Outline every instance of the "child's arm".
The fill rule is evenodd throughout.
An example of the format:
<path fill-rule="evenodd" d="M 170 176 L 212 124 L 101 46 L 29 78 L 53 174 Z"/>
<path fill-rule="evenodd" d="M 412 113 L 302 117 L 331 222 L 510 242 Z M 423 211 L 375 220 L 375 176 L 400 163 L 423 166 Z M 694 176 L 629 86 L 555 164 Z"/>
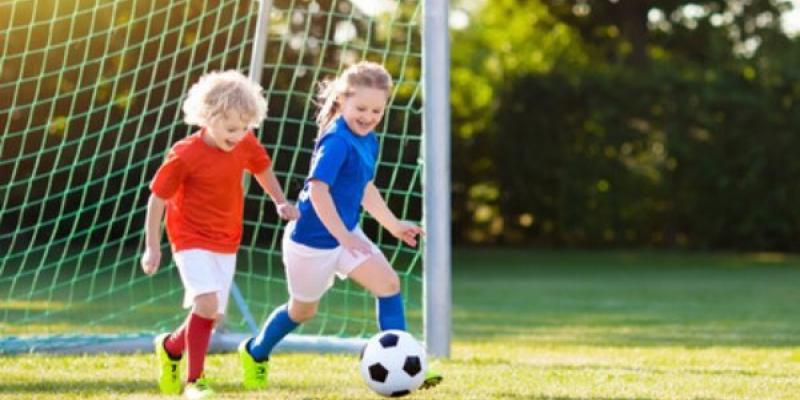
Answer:
<path fill-rule="evenodd" d="M 293 204 L 288 203 L 277 179 L 273 171 L 269 167 L 262 172 L 254 175 L 259 184 L 271 198 L 275 205 L 278 215 L 285 220 L 296 220 L 299 216 L 299 212 Z"/>
<path fill-rule="evenodd" d="M 148 201 L 145 230 L 146 247 L 141 262 L 143 270 L 146 274 L 150 275 L 156 272 L 159 267 L 161 255 L 160 247 L 161 237 L 161 222 L 164 214 L 165 206 L 165 201 L 154 194 L 151 194 Z"/>
<path fill-rule="evenodd" d="M 380 192 L 375 186 L 372 181 L 366 185 L 364 196 L 362 200 L 362 205 L 369 213 L 372 216 L 395 237 L 400 240 L 411 246 L 416 246 L 416 235 L 423 233 L 422 229 L 417 225 L 407 221 L 398 220 L 391 210 L 388 207 Z"/>
<path fill-rule="evenodd" d="M 342 246 L 352 253 L 359 252 L 365 254 L 371 254 L 371 245 L 357 236 L 348 231 L 339 215 L 329 190 L 329 185 L 322 181 L 318 180 L 312 179 L 309 185 L 309 195 L 312 205 L 320 220 L 330 233 L 339 243 Z"/>

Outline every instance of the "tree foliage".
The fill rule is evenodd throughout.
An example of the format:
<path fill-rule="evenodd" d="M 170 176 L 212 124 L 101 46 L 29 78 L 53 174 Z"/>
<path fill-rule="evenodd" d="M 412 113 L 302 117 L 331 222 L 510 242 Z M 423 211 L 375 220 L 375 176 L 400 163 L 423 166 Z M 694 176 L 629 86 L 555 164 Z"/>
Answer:
<path fill-rule="evenodd" d="M 800 248 L 800 214 L 793 205 L 800 201 L 800 161 L 794 156 L 800 149 L 800 84 L 796 84 L 800 59 L 800 44 L 786 35 L 778 22 L 785 7 L 781 2 L 706 1 L 596 2 L 554 0 L 545 2 L 510 1 L 517 7 L 538 14 L 531 23 L 550 33 L 554 25 L 563 30 L 563 41 L 547 50 L 543 68 L 511 68 L 501 73 L 473 77 L 492 89 L 489 107 L 462 115 L 457 98 L 469 96 L 476 83 L 461 87 L 454 75 L 454 106 L 456 141 L 454 146 L 455 222 L 458 239 L 467 241 L 582 246 L 664 246 L 784 250 Z M 463 63 L 462 53 L 476 52 L 471 48 L 502 34 L 482 34 L 494 11 L 504 12 L 495 2 L 486 2 L 469 29 L 454 32 L 454 72 L 479 63 Z M 496 47 L 483 48 L 488 57 L 502 57 Z M 470 136 L 461 131 L 464 124 L 469 125 Z M 491 29 L 502 30 L 506 24 L 498 23 Z"/>

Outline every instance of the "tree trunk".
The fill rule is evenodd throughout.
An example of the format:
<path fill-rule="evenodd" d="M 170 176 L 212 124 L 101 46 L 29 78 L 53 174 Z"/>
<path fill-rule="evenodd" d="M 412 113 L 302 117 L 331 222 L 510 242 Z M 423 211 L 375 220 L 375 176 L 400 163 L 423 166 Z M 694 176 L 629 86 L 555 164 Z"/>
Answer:
<path fill-rule="evenodd" d="M 647 67 L 648 63 L 647 47 L 648 37 L 647 18 L 648 6 L 646 1 L 626 0 L 620 0 L 616 6 L 616 14 L 619 27 L 623 36 L 630 44 L 632 49 L 626 60 L 627 63 L 637 69 L 643 69 Z"/>

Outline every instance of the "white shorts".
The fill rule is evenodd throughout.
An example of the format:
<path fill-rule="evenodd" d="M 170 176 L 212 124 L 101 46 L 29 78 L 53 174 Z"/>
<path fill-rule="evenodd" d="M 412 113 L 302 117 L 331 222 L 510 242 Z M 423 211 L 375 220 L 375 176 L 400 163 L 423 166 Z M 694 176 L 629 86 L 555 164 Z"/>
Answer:
<path fill-rule="evenodd" d="M 294 229 L 294 221 L 286 225 L 282 243 L 283 260 L 285 268 L 289 293 L 292 298 L 302 302 L 317 302 L 334 283 L 334 276 L 344 279 L 358 266 L 368 259 L 373 254 L 379 254 L 380 250 L 363 232 L 359 226 L 353 232 L 372 245 L 372 251 L 370 255 L 358 252 L 354 255 L 340 246 L 332 249 L 320 249 L 307 246 L 293 241 L 290 236 Z"/>
<path fill-rule="evenodd" d="M 189 249 L 174 253 L 173 258 L 178 268 L 185 291 L 183 305 L 185 309 L 192 306 L 195 298 L 199 295 L 216 292 L 218 301 L 218 314 L 224 314 L 226 309 L 231 285 L 234 277 L 236 262 L 236 253 L 218 253 L 201 249 Z"/>

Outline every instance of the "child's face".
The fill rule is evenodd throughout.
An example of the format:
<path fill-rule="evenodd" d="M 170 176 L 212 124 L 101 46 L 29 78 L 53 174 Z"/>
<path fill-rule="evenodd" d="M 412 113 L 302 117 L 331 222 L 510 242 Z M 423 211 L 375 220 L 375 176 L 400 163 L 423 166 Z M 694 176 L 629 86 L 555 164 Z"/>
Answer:
<path fill-rule="evenodd" d="M 243 121 L 237 113 L 228 111 L 224 114 L 213 119 L 206 127 L 207 136 L 206 143 L 227 152 L 233 150 L 236 146 L 245 136 L 249 128 L 247 122 Z"/>
<path fill-rule="evenodd" d="M 340 100 L 342 108 L 342 114 L 348 126 L 354 133 L 362 136 L 367 134 L 373 130 L 380 121 L 384 113 L 388 95 L 386 91 L 379 89 L 362 87 L 356 88 L 350 96 L 343 96 Z"/>

